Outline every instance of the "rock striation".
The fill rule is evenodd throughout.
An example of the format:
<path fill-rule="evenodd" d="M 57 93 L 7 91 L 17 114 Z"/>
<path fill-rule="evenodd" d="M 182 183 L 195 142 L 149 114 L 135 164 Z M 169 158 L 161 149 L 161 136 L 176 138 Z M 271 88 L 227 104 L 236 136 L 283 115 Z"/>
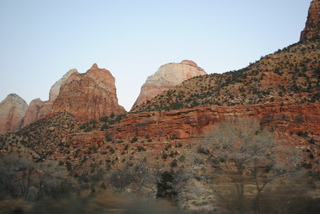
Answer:
<path fill-rule="evenodd" d="M 162 92 L 166 90 L 170 89 L 186 80 L 191 78 L 195 76 L 204 75 L 207 73 L 194 62 L 189 60 L 184 60 L 180 63 L 169 63 L 161 66 L 155 74 L 148 77 L 146 81 L 141 88 L 140 94 L 139 95 L 132 108 L 133 109 L 137 106 L 153 98 Z"/>
<path fill-rule="evenodd" d="M 118 114 L 124 113 L 126 112 L 124 108 L 118 104 L 118 100 L 116 94 L 115 79 L 109 71 L 105 69 L 101 69 L 94 63 L 93 66 L 85 73 L 80 73 L 76 72 L 72 73 L 65 83 L 61 85 L 59 94 L 53 104 L 53 114 L 66 111 L 74 115 L 77 120 L 85 122 L 113 114 L 111 113 Z"/>
<path fill-rule="evenodd" d="M 303 31 L 301 32 L 300 41 L 304 41 L 310 39 L 320 36 L 320 1 L 318 0 L 313 0 L 311 3 L 308 13 L 307 22 L 306 20 L 306 25 Z"/>
<path fill-rule="evenodd" d="M 0 104 L 0 134 L 3 134 L 7 132 L 13 132 L 19 130 L 21 127 L 21 123 L 24 116 L 27 110 L 28 106 L 28 105 L 21 97 L 16 94 L 9 94 Z"/>
<path fill-rule="evenodd" d="M 134 137 L 142 138 L 147 135 L 157 139 L 182 139 L 191 140 L 197 137 L 202 136 L 205 132 L 210 130 L 216 123 L 226 118 L 245 117 L 258 119 L 263 124 L 283 133 L 308 133 L 314 135 L 320 135 L 320 107 L 318 103 L 308 103 L 298 104 L 294 102 L 288 102 L 282 107 L 279 102 L 251 105 L 227 106 L 219 106 L 215 105 L 203 106 L 187 109 L 158 112 L 143 112 L 130 114 L 118 123 L 111 127 L 107 131 L 108 135 L 115 139 L 130 139 Z"/>
<path fill-rule="evenodd" d="M 47 101 L 42 101 L 42 100 L 38 98 L 31 101 L 28 108 L 24 118 L 23 119 L 22 123 L 22 127 L 26 127 L 25 126 L 38 120 L 43 118 L 52 111 L 53 102 L 55 101 L 59 94 L 61 85 L 63 85 L 71 75 L 78 71 L 75 69 L 71 69 L 59 80 L 51 87 L 49 95 L 49 100 Z"/>

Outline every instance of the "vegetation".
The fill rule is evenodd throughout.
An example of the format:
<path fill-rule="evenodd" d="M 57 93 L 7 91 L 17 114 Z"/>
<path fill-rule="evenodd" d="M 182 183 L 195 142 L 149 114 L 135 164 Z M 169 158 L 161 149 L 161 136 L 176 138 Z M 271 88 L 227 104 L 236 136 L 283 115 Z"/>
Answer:
<path fill-rule="evenodd" d="M 133 112 L 148 111 L 163 111 L 180 109 L 206 105 L 230 106 L 246 104 L 254 104 L 270 102 L 278 102 L 290 100 L 299 103 L 319 101 L 318 91 L 320 90 L 319 73 L 320 69 L 318 61 L 318 51 L 320 48 L 320 39 L 306 41 L 297 43 L 271 54 L 266 56 L 244 68 L 236 71 L 232 71 L 221 74 L 212 74 L 194 77 L 171 89 L 163 92 L 151 100 L 136 107 L 132 110 Z"/>
<path fill-rule="evenodd" d="M 234 213 L 300 213 L 292 210 L 302 197 L 306 197 L 308 178 L 297 168 L 301 154 L 299 155 L 290 149 L 291 154 L 285 155 L 286 162 L 279 162 L 279 156 L 289 152 L 275 142 L 275 138 L 272 133 L 265 128 L 260 126 L 258 121 L 246 119 L 235 119 L 221 122 L 212 131 L 207 134 L 202 147 L 198 147 L 198 153 L 205 155 L 214 169 L 214 173 L 209 173 L 207 179 L 211 184 L 214 191 L 219 199 L 220 206 L 227 211 Z M 277 207 L 273 206 L 275 198 L 281 202 L 281 206 Z"/>

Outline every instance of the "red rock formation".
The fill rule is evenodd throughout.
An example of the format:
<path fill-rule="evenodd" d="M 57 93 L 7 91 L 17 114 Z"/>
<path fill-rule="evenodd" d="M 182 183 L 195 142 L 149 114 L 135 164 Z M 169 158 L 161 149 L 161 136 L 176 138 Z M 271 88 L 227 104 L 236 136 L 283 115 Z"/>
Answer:
<path fill-rule="evenodd" d="M 302 41 L 313 38 L 319 36 L 320 36 L 320 1 L 318 0 L 313 0 L 311 3 L 308 14 L 308 19 L 307 17 L 306 25 L 304 29 L 301 33 L 300 41 Z"/>
<path fill-rule="evenodd" d="M 52 109 L 53 103 L 59 94 L 61 85 L 62 85 L 66 82 L 70 75 L 78 71 L 75 69 L 71 69 L 59 80 L 51 87 L 49 95 L 49 100 L 44 102 L 40 99 L 35 99 L 30 102 L 28 109 L 22 123 L 22 127 L 24 127 L 38 120 L 43 118 L 52 111 Z"/>
<path fill-rule="evenodd" d="M 86 122 L 94 119 L 98 119 L 105 116 L 108 116 L 113 113 L 118 114 L 126 112 L 124 108 L 118 104 L 118 100 L 116 94 L 115 79 L 109 71 L 105 69 L 100 69 L 95 63 L 86 73 L 82 74 L 76 72 L 71 75 L 66 82 L 66 83 L 61 86 L 59 94 L 53 105 L 53 113 L 66 111 L 74 115 L 78 120 Z"/>
<path fill-rule="evenodd" d="M 178 110 L 163 112 L 149 112 L 130 114 L 118 124 L 108 130 L 109 135 L 113 135 L 114 138 L 128 139 L 134 137 L 145 137 L 147 134 L 155 138 L 180 139 L 190 139 L 201 135 L 213 126 L 217 122 L 225 118 L 236 117 L 244 117 L 257 118 L 264 124 L 284 133 L 297 133 L 300 131 L 316 135 L 320 135 L 320 107 L 319 103 L 305 103 L 300 105 L 293 102 L 289 102 L 282 106 L 277 102 L 272 103 L 251 105 L 230 106 L 232 107 L 210 105 L 212 106 L 204 106 L 188 109 Z"/>
<path fill-rule="evenodd" d="M 141 104 L 146 101 L 150 100 L 162 92 L 166 90 L 170 89 L 188 79 L 192 78 L 192 77 L 206 74 L 202 68 L 198 67 L 196 63 L 192 61 L 188 60 L 184 60 L 180 63 L 171 63 L 162 65 L 154 75 L 148 77 L 146 81 L 141 88 L 141 91 L 139 95 L 132 108 L 132 110 L 136 106 Z"/>
<path fill-rule="evenodd" d="M 27 110 L 28 106 L 27 104 L 22 98 L 15 94 L 9 94 L 0 104 L 0 134 L 3 134 L 7 132 L 13 132 L 19 130 L 21 127 L 21 123 L 24 116 Z"/>

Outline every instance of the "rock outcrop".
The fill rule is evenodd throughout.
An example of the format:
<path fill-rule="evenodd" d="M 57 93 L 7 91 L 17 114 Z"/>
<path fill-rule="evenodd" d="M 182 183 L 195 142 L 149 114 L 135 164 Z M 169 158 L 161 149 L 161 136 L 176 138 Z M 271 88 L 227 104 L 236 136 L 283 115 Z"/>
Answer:
<path fill-rule="evenodd" d="M 21 127 L 21 123 L 24 116 L 27 110 L 28 106 L 28 104 L 20 97 L 16 94 L 9 94 L 0 104 L 0 134 L 3 134 L 7 132 L 13 132 L 19 130 Z"/>
<path fill-rule="evenodd" d="M 320 1 L 318 0 L 313 0 L 311 3 L 308 14 L 308 19 L 307 17 L 306 25 L 303 31 L 301 32 L 300 41 L 302 41 L 314 38 L 320 36 Z"/>
<path fill-rule="evenodd" d="M 197 107 L 189 109 L 176 110 L 160 112 L 146 112 L 130 114 L 120 122 L 107 130 L 109 136 L 112 136 L 113 139 L 130 139 L 134 137 L 143 138 L 147 135 L 157 139 L 187 139 L 191 140 L 202 135 L 218 122 L 226 118 L 243 117 L 256 118 L 263 124 L 284 133 L 308 133 L 314 135 L 320 135 L 320 107 L 318 103 L 308 103 L 298 104 L 294 102 L 288 102 L 282 106 L 277 102 L 272 103 L 251 105 L 227 106 L 220 106 L 214 105 Z"/>
<path fill-rule="evenodd" d="M 25 126 L 38 120 L 43 118 L 52 111 L 53 102 L 55 101 L 59 94 L 61 85 L 63 85 L 71 75 L 78 71 L 75 69 L 71 69 L 59 80 L 51 87 L 48 101 L 43 101 L 40 99 L 35 99 L 30 102 L 28 109 L 24 118 L 23 119 L 22 123 L 22 127 L 26 127 Z"/>
<path fill-rule="evenodd" d="M 115 79 L 109 71 L 105 69 L 101 69 L 95 64 L 85 73 L 81 74 L 77 72 L 71 74 L 67 81 L 61 86 L 59 94 L 53 105 L 53 114 L 66 111 L 74 115 L 79 120 L 84 122 L 110 115 L 113 113 L 118 114 L 124 113 L 126 112 L 124 108 L 118 104 L 118 100 L 116 94 Z"/>
<path fill-rule="evenodd" d="M 150 100 L 162 92 L 166 90 L 170 89 L 188 79 L 193 78 L 191 77 L 207 74 L 202 68 L 198 67 L 196 63 L 189 60 L 185 60 L 180 63 L 169 63 L 161 66 L 158 70 L 154 75 L 148 77 L 146 81 L 141 88 L 140 94 L 139 95 L 132 108 L 133 109 L 138 105 L 139 105 L 146 101 Z"/>
<path fill-rule="evenodd" d="M 70 70 L 59 80 L 51 87 L 49 95 L 49 101 L 53 101 L 52 102 L 58 97 L 60 90 L 61 85 L 63 85 L 73 73 L 77 73 L 78 72 L 77 69 L 72 69 Z"/>

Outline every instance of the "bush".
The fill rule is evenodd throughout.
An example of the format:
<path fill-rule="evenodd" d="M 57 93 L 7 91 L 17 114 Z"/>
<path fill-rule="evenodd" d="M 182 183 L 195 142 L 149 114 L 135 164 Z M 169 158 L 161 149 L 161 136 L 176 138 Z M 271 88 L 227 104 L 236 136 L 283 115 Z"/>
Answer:
<path fill-rule="evenodd" d="M 138 138 L 137 137 L 133 137 L 130 141 L 132 143 L 134 143 L 138 141 Z"/>
<path fill-rule="evenodd" d="M 141 152 L 141 151 L 145 151 L 147 150 L 143 147 L 142 146 L 138 146 L 138 151 Z"/>

